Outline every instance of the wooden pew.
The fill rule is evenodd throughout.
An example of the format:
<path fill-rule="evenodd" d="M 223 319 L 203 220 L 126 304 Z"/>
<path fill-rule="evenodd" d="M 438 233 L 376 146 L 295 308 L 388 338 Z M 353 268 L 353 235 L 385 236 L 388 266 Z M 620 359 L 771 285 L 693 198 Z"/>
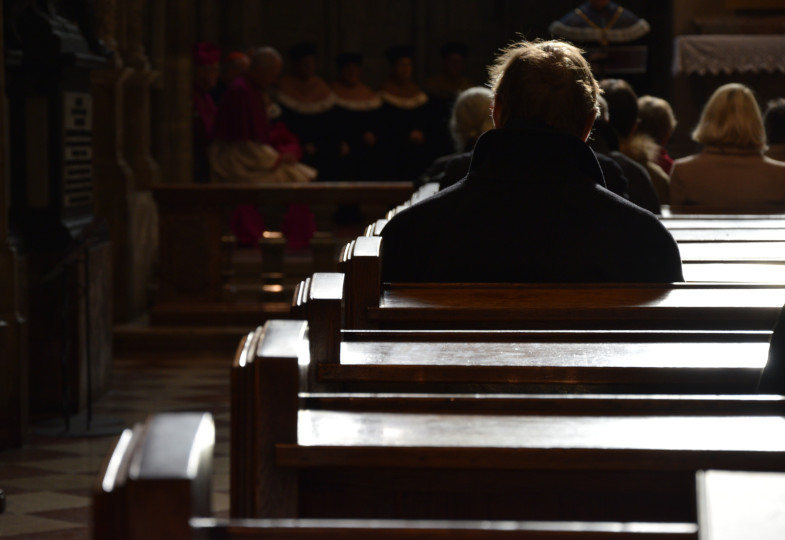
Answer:
<path fill-rule="evenodd" d="M 296 316 L 307 317 L 309 324 L 297 323 L 276 326 L 276 336 L 282 340 L 300 340 L 302 348 L 309 350 L 310 387 L 347 390 L 366 389 L 404 391 L 524 391 L 667 392 L 755 392 L 762 369 L 766 364 L 770 331 L 598 330 L 500 330 L 485 329 L 443 330 L 421 329 L 393 330 L 348 330 L 342 323 L 342 276 L 338 274 L 316 274 L 310 281 Z"/>
<path fill-rule="evenodd" d="M 303 351 L 301 365 L 308 375 L 306 388 L 312 391 L 472 392 L 671 393 L 755 393 L 768 355 L 770 332 L 600 331 L 506 331 L 480 330 L 450 331 L 342 330 L 333 324 L 330 331 L 320 325 L 327 320 L 323 310 L 317 321 L 307 325 L 302 321 L 272 321 L 256 330 L 252 339 L 269 343 L 289 343 Z"/>
<path fill-rule="evenodd" d="M 691 283 L 697 282 L 702 283 L 733 283 L 785 285 L 785 265 L 776 262 L 770 263 L 724 262 L 706 262 L 702 263 L 689 263 L 683 264 L 683 274 L 686 282 Z"/>
<path fill-rule="evenodd" d="M 741 226 L 737 227 L 728 227 L 726 221 L 723 228 L 711 227 L 712 223 L 704 220 L 699 223 L 689 222 L 685 223 L 670 221 L 663 222 L 669 227 L 671 234 L 678 243 L 701 242 L 785 242 L 785 224 L 777 228 L 769 227 L 753 228 Z M 365 236 L 379 236 L 389 219 L 385 218 L 380 218 L 368 225 L 364 232 Z M 734 221 L 733 224 L 744 224 L 744 222 Z"/>
<path fill-rule="evenodd" d="M 662 223 L 670 230 L 687 229 L 711 229 L 715 230 L 730 229 L 781 229 L 785 228 L 785 216 L 780 215 L 778 216 L 764 217 L 758 216 L 754 217 L 746 216 L 719 216 L 713 219 L 706 216 L 687 216 L 662 219 Z"/>
<path fill-rule="evenodd" d="M 726 242 L 686 242 L 678 245 L 682 259 L 686 263 L 695 262 L 734 262 L 767 263 L 785 263 L 785 242 L 762 242 L 752 241 L 746 242 L 728 241 Z"/>
<path fill-rule="evenodd" d="M 311 184 L 199 184 L 154 186 L 152 190 L 158 209 L 159 260 L 156 302 L 151 312 L 151 322 L 159 324 L 198 323 L 237 324 L 251 320 L 255 322 L 271 314 L 283 317 L 284 306 L 261 303 L 238 303 L 227 305 L 223 300 L 222 238 L 228 226 L 228 217 L 238 204 L 252 203 L 266 208 L 266 224 L 269 230 L 280 231 L 282 214 L 290 203 L 308 203 L 317 218 L 317 231 L 332 232 L 332 217 L 336 206 L 344 204 L 359 204 L 364 208 L 366 222 L 381 216 L 389 209 L 414 194 L 412 182 L 319 182 Z"/>
<path fill-rule="evenodd" d="M 694 521 L 695 472 L 709 467 L 780 472 L 785 466 L 785 425 L 780 397 L 742 400 L 744 413 L 704 414 L 714 396 L 706 396 L 686 406 L 674 397 L 652 396 L 647 405 L 615 405 L 621 412 L 611 415 L 598 412 L 620 397 L 592 398 L 585 402 L 565 400 L 548 415 L 525 410 L 536 399 L 525 397 L 510 409 L 511 397 L 492 404 L 482 396 L 419 397 L 408 405 L 406 396 L 383 397 L 380 406 L 372 395 L 359 396 L 360 405 L 341 408 L 339 395 L 313 396 L 299 394 L 302 346 L 261 336 L 234 365 L 232 418 L 246 417 L 247 422 L 232 429 L 232 485 L 233 515 L 376 518 L 550 519 L 632 521 Z M 242 491 L 235 480 L 253 478 Z M 252 389 L 253 394 L 240 397 L 238 388 Z"/>
<path fill-rule="evenodd" d="M 169 413 L 152 416 L 145 424 L 123 433 L 104 464 L 94 489 L 93 520 L 93 539 L 105 540 L 259 539 L 299 538 L 305 540 L 357 540 L 370 537 L 392 540 L 419 538 L 427 540 L 467 539 L 492 540 L 512 539 L 531 540 L 579 539 L 598 540 L 612 538 L 623 540 L 697 540 L 695 523 L 502 522 L 292 519 L 238 520 L 212 519 L 209 505 L 212 451 L 214 440 L 210 415 L 206 413 Z"/>
<path fill-rule="evenodd" d="M 757 473 L 734 471 L 706 471 L 698 474 L 700 540 L 735 540 L 741 538 L 754 538 L 758 540 L 777 540 L 785 537 L 785 474 L 777 473 Z"/>
<path fill-rule="evenodd" d="M 683 273 L 686 282 L 720 283 L 758 283 L 785 284 L 785 270 L 782 266 L 785 262 L 785 229 L 698 229 L 675 229 L 670 231 L 679 245 L 683 261 Z M 365 227 L 364 236 L 380 236 L 388 219 L 379 219 Z M 714 247 L 715 243 L 722 244 Z"/>
<path fill-rule="evenodd" d="M 188 538 L 188 519 L 193 516 L 209 516 L 211 512 L 211 475 L 215 430 L 212 416 L 208 413 L 166 413 L 153 416 L 145 423 L 123 432 L 104 464 L 93 488 L 93 539 L 127 540 L 165 538 L 171 540 Z"/>
<path fill-rule="evenodd" d="M 766 228 L 756 229 L 752 228 L 730 229 L 673 229 L 669 231 L 678 244 L 693 242 L 781 242 L 785 241 L 785 228 L 773 229 L 775 228 Z"/>
<path fill-rule="evenodd" d="M 339 267 L 347 276 L 346 303 L 346 328 L 504 328 L 727 329 L 733 330 L 744 329 L 770 330 L 785 300 L 785 286 L 780 284 L 728 283 L 620 284 L 474 284 L 452 283 L 430 284 L 404 283 L 381 283 L 382 242 L 379 237 L 359 237 L 342 250 Z M 302 298 L 300 286 L 296 298 Z"/>

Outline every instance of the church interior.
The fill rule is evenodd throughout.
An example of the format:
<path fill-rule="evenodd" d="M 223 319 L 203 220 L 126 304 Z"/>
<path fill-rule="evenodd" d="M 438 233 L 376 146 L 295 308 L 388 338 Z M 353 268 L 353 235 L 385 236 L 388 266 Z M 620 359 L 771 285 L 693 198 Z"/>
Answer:
<path fill-rule="evenodd" d="M 299 510 L 278 501 L 257 502 L 259 485 L 235 486 L 241 411 L 237 365 L 274 331 L 267 321 L 330 321 L 334 309 L 344 310 L 347 327 L 297 330 L 309 340 L 311 362 L 336 347 L 344 354 L 340 328 L 355 330 L 358 342 L 381 326 L 363 319 L 354 297 L 317 298 L 317 281 L 344 271 L 347 284 L 366 260 L 358 237 L 372 237 L 389 211 L 428 192 L 421 185 L 423 168 L 386 176 L 379 166 L 369 177 L 342 177 L 344 168 L 311 182 L 264 184 L 220 182 L 200 179 L 194 92 L 199 43 L 217 46 L 219 58 L 269 45 L 282 53 L 284 75 L 293 70 L 289 54 L 297 44 L 310 44 L 316 75 L 331 83 L 342 74 L 335 57 L 347 52 L 362 56 L 362 80 L 376 92 L 390 73 L 390 46 L 407 45 L 412 61 L 411 79 L 421 86 L 442 68 L 441 46 L 458 42 L 465 47 L 463 75 L 476 86 L 488 85 L 488 67 L 499 50 L 518 40 L 552 39 L 552 24 L 584 4 L 578 0 L 523 2 L 516 0 L 222 0 L 0 0 L 4 12 L 0 57 L 0 353 L 0 539 L 112 538 L 94 497 L 109 456 L 124 429 L 143 439 L 155 430 L 144 422 L 154 413 L 207 411 L 215 428 L 206 511 L 217 520 L 242 517 L 342 517 L 338 502 L 329 501 L 337 472 L 303 473 Z M 785 98 L 785 0 L 624 0 L 618 3 L 649 25 L 650 31 L 626 44 L 602 43 L 593 65 L 596 78 L 625 78 L 639 95 L 659 96 L 670 103 L 678 123 L 665 147 L 674 160 L 699 152 L 701 146 L 690 137 L 708 97 L 721 85 L 740 82 L 752 89 L 762 110 L 770 99 Z M 785 288 L 785 214 L 753 218 L 744 240 L 768 250 L 756 259 L 732 260 L 761 272 L 761 284 L 740 278 L 739 324 L 732 325 L 731 307 L 725 313 L 727 336 L 714 327 L 712 350 L 766 352 Z M 782 538 L 785 533 L 785 468 L 771 464 L 785 461 L 785 442 L 760 439 L 772 451 L 749 469 L 780 477 L 760 492 L 779 505 L 778 514 L 758 518 L 756 533 L 711 536 L 698 525 L 696 509 L 669 515 L 662 500 L 696 497 L 694 485 L 680 492 L 666 481 L 643 475 L 627 482 L 650 481 L 659 488 L 650 520 L 642 519 L 614 493 L 624 521 L 676 521 L 685 526 L 671 538 Z M 783 423 L 781 396 L 725 400 L 716 409 L 747 412 L 728 419 Z M 733 394 L 753 377 L 749 363 L 707 391 L 704 371 L 690 382 L 693 394 Z M 244 243 L 234 228 L 243 205 L 264 216 L 265 232 Z M 615 521 L 589 503 L 571 500 L 580 522 Z M 521 330 L 512 321 L 494 323 L 489 314 L 477 327 L 455 325 L 464 332 Z M 681 350 L 670 342 L 672 354 L 704 359 L 710 355 L 693 335 Z M 456 519 L 524 519 L 502 511 L 461 515 L 461 503 L 455 502 Z M 256 381 L 255 389 L 281 399 L 271 407 L 279 412 L 292 404 L 281 389 Z M 390 496 L 385 505 L 432 507 L 404 491 Z M 313 401 L 314 415 L 333 405 L 325 395 L 300 397 L 301 409 Z M 309 207 L 308 238 L 298 246 L 298 210 Z M 359 512 L 346 517 L 445 519 L 440 507 L 436 515 L 393 516 Z M 648 330 L 695 332 L 707 330 L 698 324 L 668 327 L 660 321 Z M 351 464 L 338 471 L 360 486 L 364 470 Z M 284 449 L 278 455 L 290 465 L 311 456 Z M 341 496 L 355 505 L 372 496 L 360 490 Z M 276 343 L 274 368 L 283 371 L 284 348 Z M 726 469 L 745 468 L 741 457 L 726 457 Z M 291 481 L 277 469 L 267 488 Z M 400 388 L 377 380 L 372 395 Z M 363 393 L 361 385 L 323 386 Z M 148 538 L 158 538 L 154 518 L 147 525 Z M 385 474 L 373 468 L 368 476 L 384 482 Z M 274 413 L 257 421 L 278 426 Z M 526 493 L 520 497 L 537 508 L 536 497 Z M 407 327 L 394 321 L 378 332 Z M 722 271 L 720 260 L 699 261 Z M 549 330 L 541 320 L 526 329 Z M 347 398 L 347 411 L 364 406 Z M 185 503 L 169 501 L 175 515 Z M 637 502 L 648 500 L 636 484 Z M 480 395 L 468 383 L 460 391 Z M 444 439 L 464 445 L 452 432 Z M 543 519 L 563 519 L 556 510 Z M 553 483 L 567 482 L 568 470 Z M 660 476 L 678 478 L 671 469 Z"/>

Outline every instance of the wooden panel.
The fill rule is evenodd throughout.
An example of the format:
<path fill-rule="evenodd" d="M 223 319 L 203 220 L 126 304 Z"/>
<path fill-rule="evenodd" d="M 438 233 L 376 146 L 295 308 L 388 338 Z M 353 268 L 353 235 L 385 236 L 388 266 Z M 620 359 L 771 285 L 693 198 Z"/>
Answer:
<path fill-rule="evenodd" d="M 734 540 L 742 538 L 754 538 L 758 540 L 779 540 L 785 537 L 785 473 L 757 473 L 733 471 L 708 471 L 698 474 L 699 517 L 700 540 Z"/>
<path fill-rule="evenodd" d="M 723 263 L 683 263 L 682 268 L 684 277 L 687 282 L 744 283 L 758 283 L 785 284 L 785 265 L 769 263 Z"/>
<path fill-rule="evenodd" d="M 486 521 L 384 520 L 340 520 L 318 519 L 284 520 L 256 519 L 230 522 L 206 518 L 198 518 L 191 521 L 193 538 L 199 540 L 215 539 L 232 540 L 248 539 L 259 540 L 278 540 L 282 538 L 301 540 L 389 540 L 408 540 L 415 538 L 422 540 L 604 540 L 610 538 L 617 540 L 694 540 L 697 536 L 697 525 L 690 523 L 634 523 L 543 521 L 518 522 L 508 521 Z"/>
<path fill-rule="evenodd" d="M 492 321 L 501 328 L 516 327 L 568 327 L 577 324 L 581 327 L 631 328 L 682 328 L 771 329 L 785 301 L 785 288 L 771 288 L 748 286 L 702 286 L 687 284 L 675 284 L 671 286 L 642 285 L 617 286 L 609 285 L 540 286 L 536 285 L 452 284 L 425 285 L 411 284 L 394 284 L 384 290 L 379 306 L 368 308 L 368 318 L 391 327 L 407 322 L 413 326 L 439 328 L 446 324 L 466 324 L 468 320 L 482 328 Z"/>
<path fill-rule="evenodd" d="M 745 228 L 741 229 L 672 229 L 671 234 L 678 243 L 695 242 L 785 242 L 785 228 L 776 228 L 760 229 Z"/>
<path fill-rule="evenodd" d="M 740 261 L 751 262 L 785 262 L 785 242 L 745 242 L 727 241 L 729 242 L 683 243 L 678 245 L 683 262 L 726 262 Z"/>
<path fill-rule="evenodd" d="M 702 452 L 719 459 L 725 454 L 732 458 L 734 453 L 748 452 L 757 456 L 755 462 L 745 464 L 757 470 L 781 470 L 785 464 L 785 417 L 652 417 L 497 416 L 373 413 L 351 413 L 328 411 L 301 411 L 298 420 L 297 449 L 282 444 L 278 456 L 280 465 L 313 466 L 320 464 L 344 465 L 341 455 L 355 455 L 353 450 L 360 450 L 356 464 L 385 466 L 384 460 L 403 458 L 395 466 L 508 468 L 523 467 L 554 467 L 572 469 L 584 467 L 590 463 L 570 460 L 559 463 L 560 456 L 536 455 L 536 464 L 510 450 L 515 449 L 612 450 L 631 451 L 622 464 L 617 462 L 614 466 L 635 467 L 634 460 L 649 457 L 633 451 L 663 452 L 663 462 L 646 464 L 663 469 L 693 467 Z M 424 448 L 431 449 L 417 464 L 404 461 Z M 377 450 L 386 447 L 391 450 L 389 456 L 402 449 L 399 457 L 387 457 Z M 686 453 L 696 453 L 691 459 Z M 326 450 L 322 456 L 318 450 Z M 448 459 L 436 459 L 441 455 Z"/>
<path fill-rule="evenodd" d="M 740 216 L 734 217 L 722 216 L 715 219 L 680 217 L 662 219 L 662 223 L 670 230 L 681 229 L 780 229 L 785 228 L 785 220 L 782 216 L 772 217 L 758 217 L 752 218 L 748 216 Z"/>

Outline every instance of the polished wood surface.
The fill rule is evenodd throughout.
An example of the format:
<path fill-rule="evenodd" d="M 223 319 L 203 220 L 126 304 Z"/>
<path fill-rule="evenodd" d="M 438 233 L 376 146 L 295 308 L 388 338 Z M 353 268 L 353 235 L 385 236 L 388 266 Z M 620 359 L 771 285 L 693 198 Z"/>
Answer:
<path fill-rule="evenodd" d="M 753 392 L 766 361 L 768 350 L 768 343 L 690 343 L 602 344 L 527 343 L 468 343 L 402 343 L 388 344 L 346 343 L 342 345 L 341 363 L 319 366 L 319 380 L 323 382 L 404 382 L 410 387 L 431 383 L 544 384 L 574 385 L 605 384 L 630 389 L 673 385 L 711 392 L 721 388 L 728 390 Z"/>
<path fill-rule="evenodd" d="M 771 329 L 785 301 L 785 288 L 737 284 L 720 285 L 678 284 L 665 285 L 583 284 L 566 285 L 490 284 L 392 284 L 384 289 L 379 304 L 367 308 L 367 318 L 371 323 L 392 328 L 406 326 L 424 328 L 459 327 L 549 327 L 553 328 L 588 327 L 602 328 Z"/>
<path fill-rule="evenodd" d="M 731 395 L 705 394 L 511 394 L 492 393 L 436 394 L 412 393 L 331 392 L 327 393 L 300 393 L 301 407 L 313 410 L 378 412 L 428 412 L 432 413 L 517 414 L 590 416 L 626 416 L 649 415 L 685 416 L 706 415 L 723 416 L 728 415 L 765 416 L 785 414 L 785 396 L 747 394 Z"/>
<path fill-rule="evenodd" d="M 739 471 L 719 471 L 714 470 L 699 473 L 697 478 L 699 501 L 699 516 L 700 540 L 735 540 L 743 538 L 753 538 L 757 540 L 779 540 L 785 537 L 785 474 Z"/>
<path fill-rule="evenodd" d="M 686 282 L 723 283 L 749 283 L 772 284 L 785 284 L 785 265 L 772 263 L 720 262 L 718 263 L 683 263 L 682 268 L 684 277 Z"/>
<path fill-rule="evenodd" d="M 212 462 L 215 432 L 212 416 L 208 413 L 182 412 L 178 413 L 163 413 L 151 416 L 145 422 L 123 432 L 105 462 L 93 487 L 93 538 L 100 540 L 118 539 L 137 540 L 154 538 L 185 539 L 189 537 L 188 519 L 193 516 L 210 514 Z"/>
<path fill-rule="evenodd" d="M 730 241 L 726 242 L 692 242 L 679 244 L 679 249 L 683 262 L 721 262 L 725 261 L 772 262 L 776 261 L 785 262 L 785 242 L 751 242 Z"/>
<path fill-rule="evenodd" d="M 392 466 L 418 466 L 405 461 L 423 449 L 427 449 L 419 459 L 419 466 L 445 468 L 454 466 L 487 468 L 528 467 L 574 468 L 608 466 L 605 459 L 592 463 L 589 452 L 576 452 L 576 459 L 563 460 L 566 456 L 557 451 L 551 456 L 526 452 L 540 449 L 589 450 L 598 456 L 607 451 L 630 452 L 621 459 L 660 469 L 696 467 L 695 463 L 751 458 L 746 466 L 759 470 L 783 470 L 785 466 L 785 418 L 778 416 L 747 417 L 657 416 L 623 417 L 507 415 L 372 413 L 301 410 L 298 417 L 297 446 L 280 445 L 276 455 L 277 462 L 284 466 L 347 465 L 343 460 L 348 455 L 358 464 L 383 466 L 386 459 Z M 645 452 L 660 452 L 663 459 L 657 463 L 645 463 Z M 612 464 L 626 468 L 628 464 L 620 460 Z M 378 449 L 389 449 L 389 456 Z"/>
<path fill-rule="evenodd" d="M 698 527 L 692 523 L 643 523 L 536 521 L 521 522 L 517 521 L 401 520 L 355 520 L 303 519 L 293 520 L 259 519 L 231 521 L 199 518 L 191 521 L 193 540 L 227 540 L 244 539 L 267 540 L 366 540 L 370 538 L 378 540 L 594 540 L 696 540 Z"/>
<path fill-rule="evenodd" d="M 539 540 L 569 539 L 580 540 L 603 540 L 610 538 L 625 540 L 659 539 L 664 540 L 697 540 L 697 525 L 692 522 L 544 521 L 509 521 L 341 519 L 278 519 L 230 520 L 212 518 L 209 506 L 212 450 L 215 438 L 210 415 L 197 413 L 168 413 L 151 416 L 145 423 L 123 433 L 107 458 L 94 488 L 93 511 L 93 537 L 97 540 L 145 540 L 163 538 L 169 540 L 206 539 L 297 539 L 310 540 L 375 538 L 379 539 L 486 540 L 506 539 Z"/>
<path fill-rule="evenodd" d="M 690 521 L 694 518 L 694 472 L 707 467 L 735 467 L 753 470 L 781 470 L 785 461 L 785 423 L 779 397 L 734 398 L 706 396 L 656 397 L 587 396 L 582 401 L 563 396 L 513 397 L 406 395 L 303 394 L 294 375 L 307 359 L 302 337 L 292 338 L 296 345 L 274 349 L 285 352 L 278 375 L 268 370 L 268 390 L 239 399 L 259 411 L 265 408 L 288 420 L 274 427 L 267 413 L 252 413 L 256 433 L 245 476 L 255 478 L 252 499 L 252 516 L 424 518 L 563 519 Z M 419 339 L 404 341 L 411 332 L 348 332 L 343 345 L 428 346 L 441 337 L 441 346 L 459 351 L 466 337 L 477 338 L 481 347 L 498 343 L 508 348 L 530 345 L 534 336 L 515 342 L 515 332 L 420 332 Z M 555 338 L 543 347 L 580 345 L 579 332 L 533 332 Z M 764 348 L 766 333 L 740 333 L 739 343 Z M 635 338 L 654 339 L 647 332 L 617 332 L 606 336 L 630 344 Z M 601 332 L 588 332 L 589 340 L 583 345 L 605 347 Z M 288 398 L 287 391 L 301 401 L 294 414 Z M 231 434 L 241 447 L 245 431 Z M 708 337 L 688 331 L 703 346 Z M 248 365 L 268 362 L 258 353 Z M 666 332 L 665 344 L 674 344 L 675 333 Z M 276 474 L 286 475 L 283 483 L 269 482 Z M 276 325 L 269 322 L 262 335 L 269 335 Z M 257 344 L 250 351 L 271 350 Z M 756 380 L 757 367 L 748 382 Z M 519 492 L 526 485 L 528 495 Z"/>
<path fill-rule="evenodd" d="M 675 217 L 666 219 L 662 219 L 662 223 L 670 230 L 683 229 L 785 229 L 785 215 L 774 216 L 774 217 L 726 216 L 719 216 L 713 219 L 705 216 L 697 217 Z"/>
<path fill-rule="evenodd" d="M 715 229 L 671 229 L 671 234 L 678 243 L 697 242 L 781 242 L 785 241 L 785 228 L 768 228 L 754 229 L 750 228 L 730 229 Z"/>

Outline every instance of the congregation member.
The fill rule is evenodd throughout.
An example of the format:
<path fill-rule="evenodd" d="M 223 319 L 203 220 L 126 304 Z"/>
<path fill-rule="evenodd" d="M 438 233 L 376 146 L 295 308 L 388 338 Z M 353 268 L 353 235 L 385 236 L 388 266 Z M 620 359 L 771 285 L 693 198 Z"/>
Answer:
<path fill-rule="evenodd" d="M 378 161 L 378 132 L 381 126 L 379 116 L 382 103 L 379 94 L 362 81 L 362 70 L 363 56 L 358 53 L 344 52 L 335 57 L 339 77 L 330 85 L 335 97 L 335 106 L 333 118 L 334 132 L 340 141 L 336 169 L 336 175 L 339 180 L 366 180 L 373 179 L 375 165 Z"/>
<path fill-rule="evenodd" d="M 195 183 L 205 183 L 209 181 L 210 175 L 210 168 L 208 156 L 208 147 L 212 141 L 217 108 L 211 94 L 217 83 L 220 73 L 220 49 L 214 44 L 207 42 L 199 42 L 194 49 L 194 73 L 193 100 L 193 147 L 194 179 Z"/>
<path fill-rule="evenodd" d="M 785 98 L 778 98 L 768 102 L 766 110 L 764 114 L 764 125 L 768 147 L 766 151 L 766 156 L 772 159 L 785 162 Z"/>
<path fill-rule="evenodd" d="M 316 72 L 316 46 L 311 43 L 299 43 L 288 49 L 289 67 L 288 72 L 281 77 L 276 89 L 274 95 L 283 112 L 281 119 L 285 124 L 298 138 L 303 150 L 303 162 L 319 170 L 321 179 L 333 179 L 333 157 L 336 153 L 336 141 L 332 131 L 334 123 L 331 111 L 335 103 L 335 97 L 329 85 Z"/>
<path fill-rule="evenodd" d="M 382 84 L 379 94 L 383 102 L 380 116 L 384 131 L 380 142 L 383 146 L 384 160 L 381 169 L 387 179 L 412 180 L 418 177 L 425 169 L 433 158 L 430 151 L 429 128 L 433 123 L 432 114 L 427 95 L 413 79 L 414 65 L 414 48 L 406 45 L 389 47 L 385 53 L 390 66 L 390 75 Z"/>
<path fill-rule="evenodd" d="M 618 137 L 619 145 L 619 151 L 625 156 L 633 160 L 645 168 L 646 173 L 656 193 L 660 205 L 668 203 L 669 193 L 669 176 L 656 162 L 659 152 L 658 144 L 649 136 L 638 133 L 639 116 L 638 97 L 631 85 L 623 79 L 603 79 L 599 84 L 603 91 L 603 96 L 608 104 L 609 120 Z"/>
<path fill-rule="evenodd" d="M 785 306 L 783 306 L 772 333 L 767 362 L 761 374 L 757 390 L 760 393 L 764 393 L 777 394 L 781 395 L 785 394 Z"/>
<path fill-rule="evenodd" d="M 603 96 L 598 96 L 598 103 L 599 112 L 594 124 L 592 134 L 587 142 L 594 151 L 601 167 L 606 181 L 606 186 L 612 191 L 639 206 L 657 215 L 661 214 L 661 205 L 648 173 L 645 168 L 634 160 L 628 157 L 619 150 L 619 137 L 611 124 L 607 103 Z"/>
<path fill-rule="evenodd" d="M 755 97 L 751 89 L 742 84 L 730 83 L 717 88 L 704 107 L 697 126 L 692 133 L 692 139 L 704 146 L 700 153 L 676 160 L 672 169 L 670 187 L 671 205 L 686 211 L 690 206 L 701 206 L 714 211 L 741 212 L 781 212 L 785 207 L 785 163 L 777 161 L 763 155 L 766 148 L 766 136 L 760 111 Z"/>
<path fill-rule="evenodd" d="M 455 153 L 440 157 L 433 163 L 420 179 L 421 183 L 432 182 L 438 183 L 441 189 L 448 187 L 464 177 L 468 171 L 474 146 L 478 138 L 485 132 L 494 127 L 490 112 L 493 100 L 493 93 L 486 87 L 472 87 L 460 93 L 455 102 L 449 122 L 449 126 L 454 145 Z"/>
<path fill-rule="evenodd" d="M 677 126 L 677 122 L 671 106 L 666 100 L 655 96 L 645 95 L 638 98 L 638 113 L 639 119 L 638 132 L 648 136 L 659 145 L 656 163 L 668 176 L 672 170 L 673 160 L 667 151 L 666 146 Z"/>
<path fill-rule="evenodd" d="M 580 49 L 561 41 L 520 42 L 503 51 L 490 69 L 494 97 L 493 118 L 495 127 L 477 140 L 468 176 L 454 185 L 396 214 L 383 229 L 383 279 L 388 282 L 675 282 L 683 280 L 679 251 L 673 237 L 653 214 L 608 191 L 593 151 L 585 144 L 595 120 L 600 89 Z"/>

